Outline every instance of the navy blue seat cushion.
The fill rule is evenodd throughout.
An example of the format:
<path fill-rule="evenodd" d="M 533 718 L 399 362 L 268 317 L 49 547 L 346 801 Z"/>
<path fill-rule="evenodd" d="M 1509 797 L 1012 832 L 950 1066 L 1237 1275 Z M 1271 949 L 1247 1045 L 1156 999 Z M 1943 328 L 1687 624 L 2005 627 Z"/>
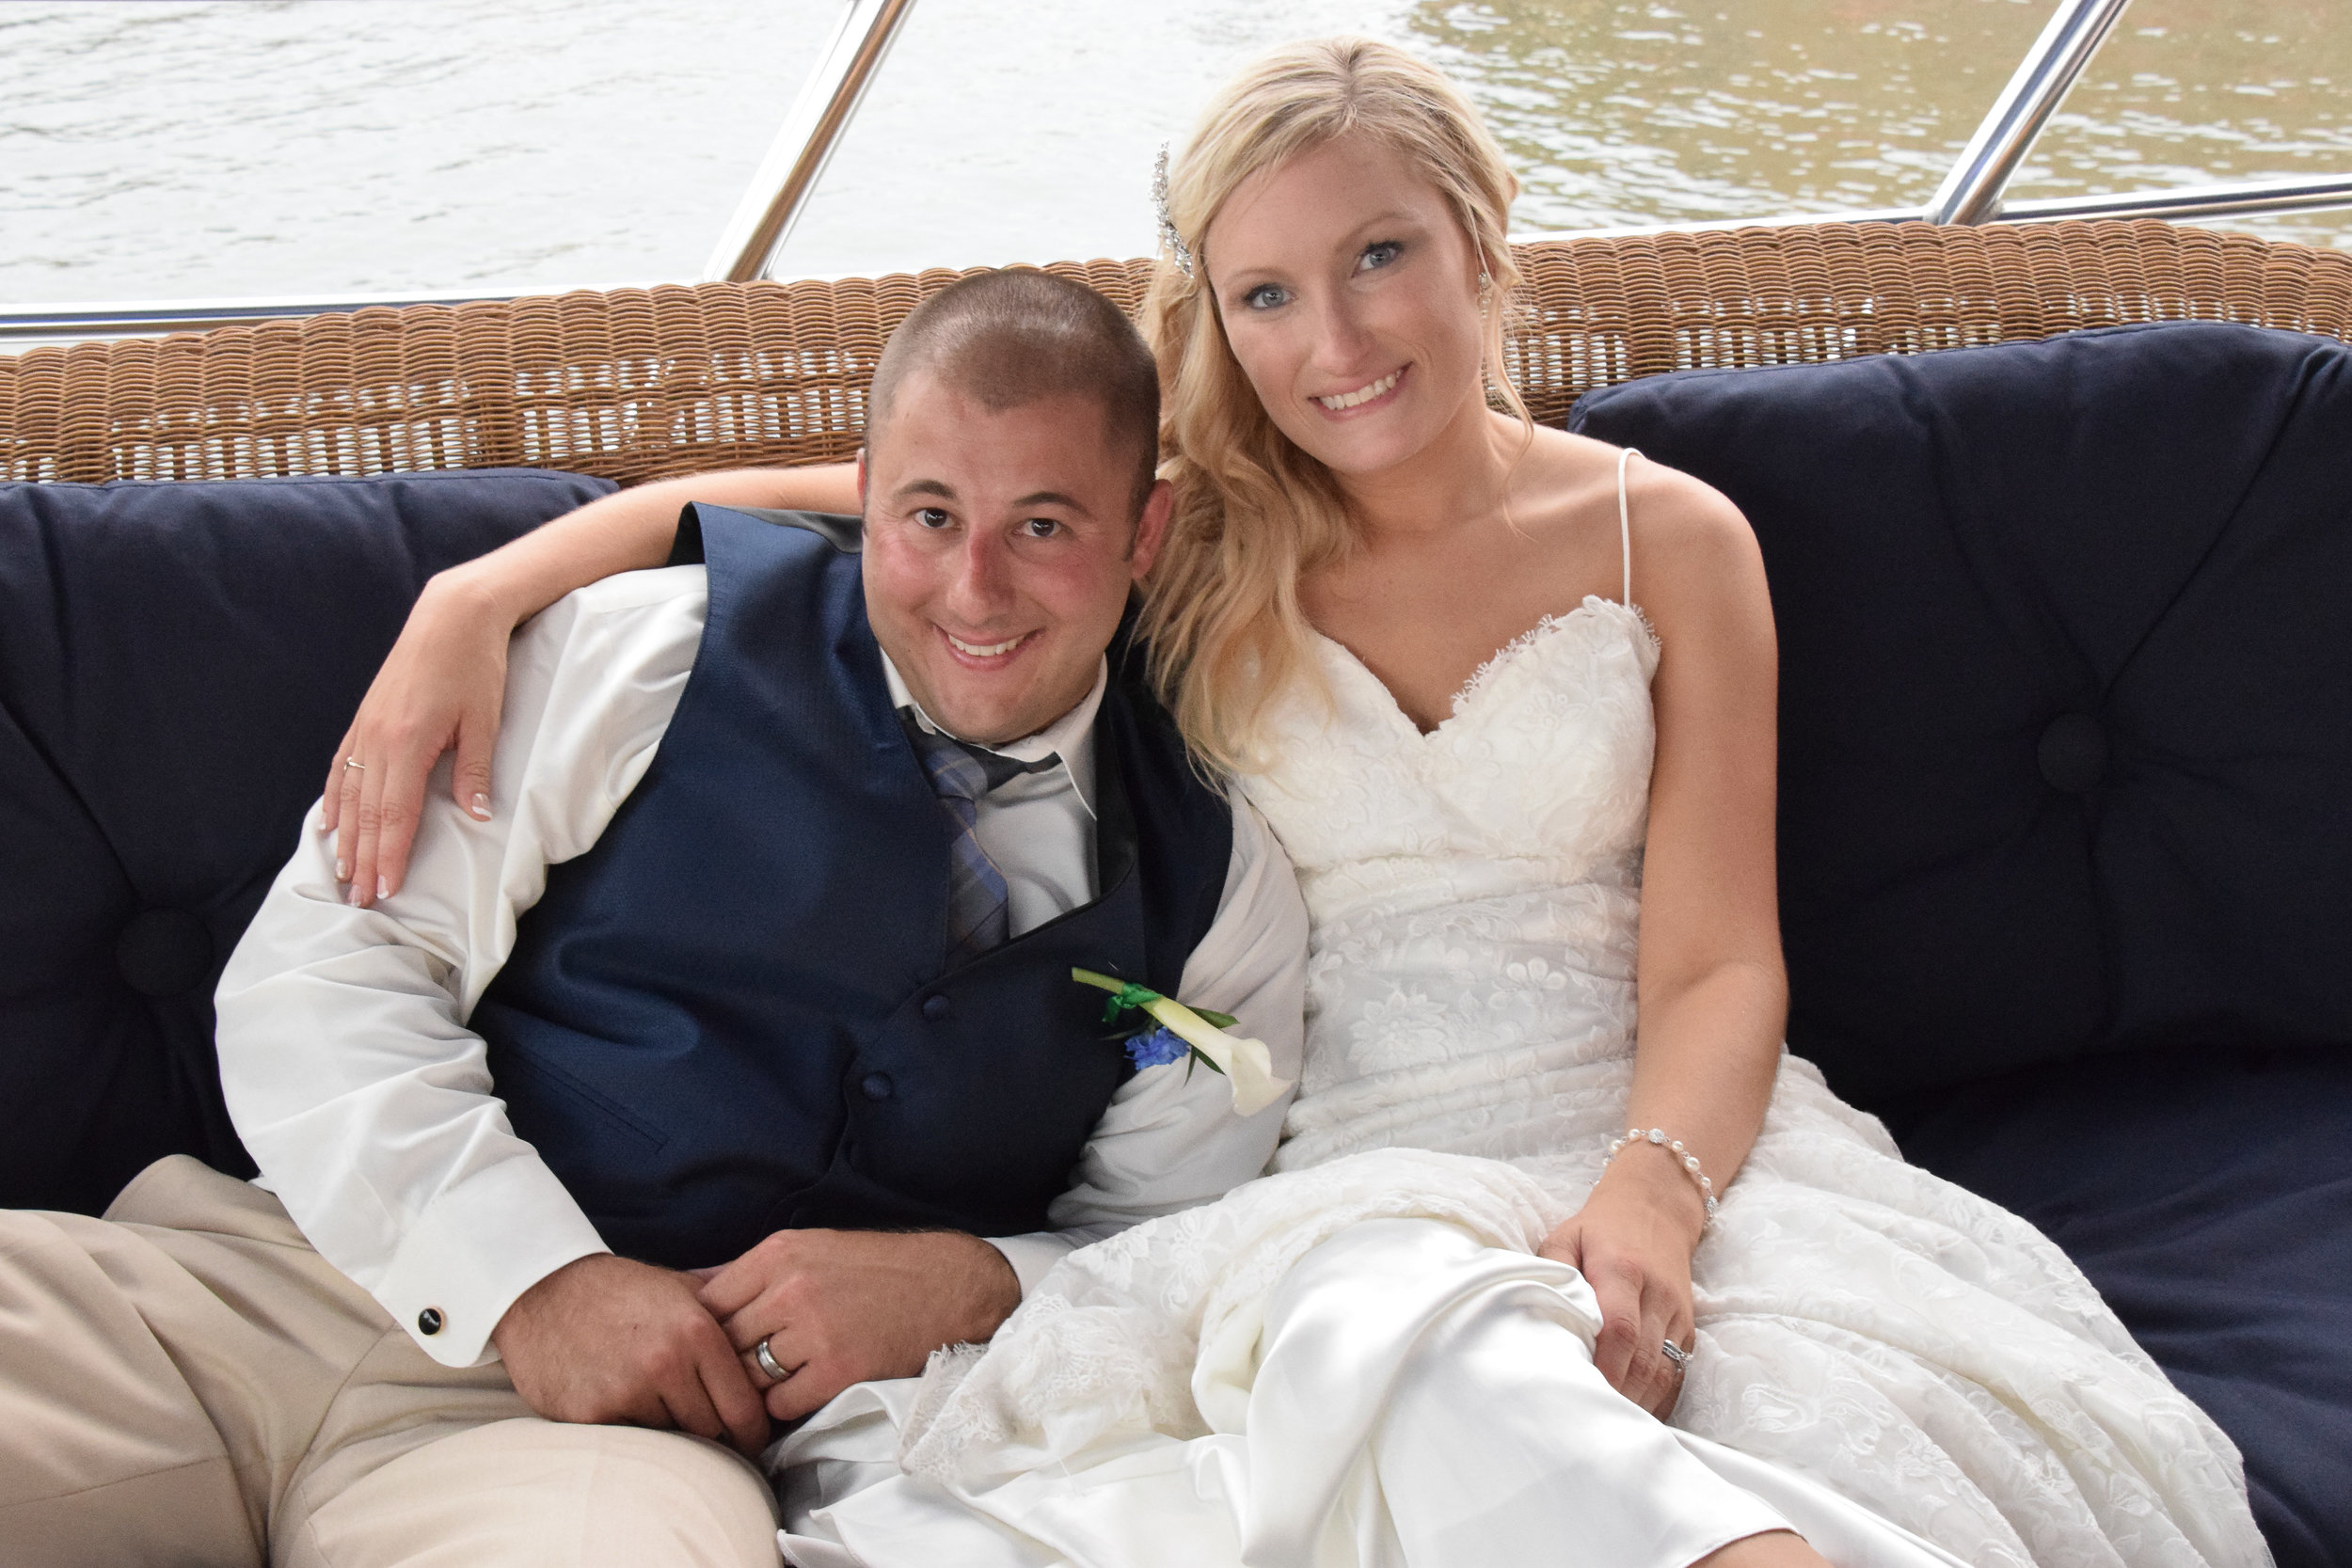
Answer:
<path fill-rule="evenodd" d="M 2252 1506 L 2282 1568 L 2328 1568 L 2352 1560 L 2352 1055 L 2334 1050 L 2160 1053 L 2036 1069 L 1923 1099 L 1888 1117 L 1909 1158 L 2029 1218 L 2065 1248 L 2175 1383 L 2229 1431 L 2244 1450 Z"/>
<path fill-rule="evenodd" d="M 1572 425 L 1695 474 L 1727 494 L 1755 526 L 1768 568 L 1782 654 L 1780 865 L 1792 1001 L 1789 1041 L 1861 1105 L 2041 1064 L 2124 1051 L 2193 1046 L 2338 1047 L 2352 1041 L 2352 349 L 2332 341 L 2216 323 L 2120 327 L 2030 342 L 1810 366 L 1667 374 L 1586 396 Z"/>
<path fill-rule="evenodd" d="M 226 958 L 289 854 L 343 729 L 426 578 L 614 488 L 607 481 L 553 472 L 490 470 L 337 480 L 0 485 L 0 1206 L 98 1211 L 143 1165 L 168 1152 L 187 1151 L 241 1175 L 251 1168 L 223 1113 L 212 1049 L 212 991 Z"/>

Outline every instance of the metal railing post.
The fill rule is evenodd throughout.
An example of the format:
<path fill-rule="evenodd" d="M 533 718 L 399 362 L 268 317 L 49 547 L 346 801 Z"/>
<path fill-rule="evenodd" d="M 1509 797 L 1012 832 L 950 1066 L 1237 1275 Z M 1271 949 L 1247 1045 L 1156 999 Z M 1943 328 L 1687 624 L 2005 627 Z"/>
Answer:
<path fill-rule="evenodd" d="M 2053 115 L 2129 4 L 2129 0 L 2063 0 L 1924 211 L 1928 222 L 1980 225 L 1997 217 L 2003 192 Z"/>
<path fill-rule="evenodd" d="M 2352 175 L 2321 175 L 2265 181 L 2186 186 L 2156 191 L 2030 199 L 2003 204 L 1992 221 L 2003 223 L 2075 219 L 2155 218 L 2177 221 L 2352 207 Z"/>
<path fill-rule="evenodd" d="M 796 99 L 783 125 L 721 236 L 703 272 L 703 281 L 752 281 L 763 277 L 788 236 L 879 67 L 914 6 L 915 0 L 850 0 L 841 22 Z"/>

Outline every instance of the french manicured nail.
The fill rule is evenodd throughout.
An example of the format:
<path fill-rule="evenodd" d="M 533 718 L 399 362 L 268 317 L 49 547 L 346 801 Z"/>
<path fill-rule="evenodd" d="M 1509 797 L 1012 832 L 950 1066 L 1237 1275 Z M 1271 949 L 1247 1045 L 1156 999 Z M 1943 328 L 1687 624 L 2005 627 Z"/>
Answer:
<path fill-rule="evenodd" d="M 380 876 L 376 881 L 376 895 L 378 899 L 388 898 L 389 895 L 389 881 L 387 878 Z"/>
<path fill-rule="evenodd" d="M 485 794 L 477 793 L 472 799 L 471 812 L 475 818 L 485 821 L 490 819 L 491 814 L 489 799 Z"/>
<path fill-rule="evenodd" d="M 360 907 L 363 902 L 364 889 L 355 881 L 349 889 L 346 895 L 346 902 L 353 907 Z"/>
<path fill-rule="evenodd" d="M 349 879 L 349 868 L 346 860 L 338 857 L 334 865 L 334 878 L 339 882 L 347 882 Z"/>

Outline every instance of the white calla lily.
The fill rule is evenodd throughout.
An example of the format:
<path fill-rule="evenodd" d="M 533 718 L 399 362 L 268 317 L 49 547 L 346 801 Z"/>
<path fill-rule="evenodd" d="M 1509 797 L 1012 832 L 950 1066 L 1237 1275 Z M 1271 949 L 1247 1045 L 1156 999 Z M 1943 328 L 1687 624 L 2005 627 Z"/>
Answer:
<path fill-rule="evenodd" d="M 1232 1089 L 1233 1109 L 1237 1115 L 1249 1116 L 1272 1103 L 1291 1085 L 1291 1081 L 1273 1077 L 1269 1047 L 1256 1038 L 1237 1036 L 1213 1025 L 1180 1002 L 1165 997 L 1144 1004 L 1145 1010 L 1225 1073 Z"/>

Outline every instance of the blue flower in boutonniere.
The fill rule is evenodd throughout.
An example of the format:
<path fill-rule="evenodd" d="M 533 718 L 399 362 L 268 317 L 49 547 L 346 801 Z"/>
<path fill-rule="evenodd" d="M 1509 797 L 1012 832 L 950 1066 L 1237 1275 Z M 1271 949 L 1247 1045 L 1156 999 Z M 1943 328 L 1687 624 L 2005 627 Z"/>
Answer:
<path fill-rule="evenodd" d="M 1229 1078 L 1234 1112 L 1249 1116 L 1274 1102 L 1292 1084 L 1273 1077 L 1269 1049 L 1261 1041 L 1229 1033 L 1238 1022 L 1232 1016 L 1190 1006 L 1150 989 L 1087 969 L 1073 968 L 1073 979 L 1112 993 L 1104 1010 L 1104 1022 L 1116 1023 L 1124 1013 L 1140 1010 L 1150 1022 L 1137 1021 L 1124 1037 L 1127 1053 L 1138 1068 L 1168 1064 L 1185 1056 Z"/>
<path fill-rule="evenodd" d="M 1134 1065 L 1138 1069 L 1168 1064 L 1189 1055 L 1200 1061 L 1208 1060 L 1165 1025 L 1137 1024 L 1124 1038 L 1124 1047 Z"/>

